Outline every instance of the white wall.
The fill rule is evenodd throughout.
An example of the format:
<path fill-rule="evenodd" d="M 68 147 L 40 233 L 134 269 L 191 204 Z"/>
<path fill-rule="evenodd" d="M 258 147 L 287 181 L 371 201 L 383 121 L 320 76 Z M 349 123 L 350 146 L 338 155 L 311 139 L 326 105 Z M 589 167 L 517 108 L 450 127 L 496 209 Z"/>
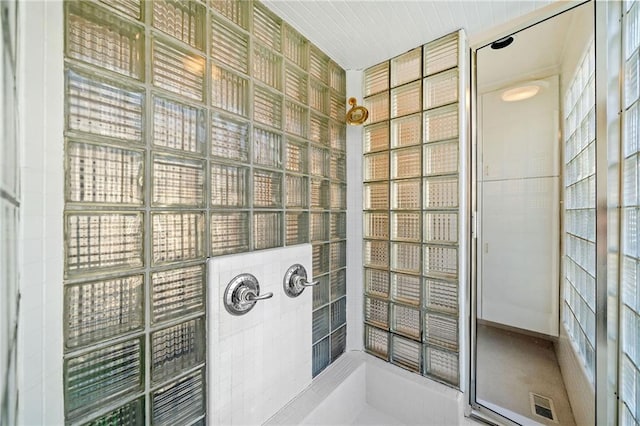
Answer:
<path fill-rule="evenodd" d="M 479 145 L 479 177 L 481 224 L 479 251 L 481 265 L 479 318 L 501 324 L 553 336 L 558 336 L 559 258 L 559 104 L 557 75 L 543 79 L 549 85 L 532 98 L 514 102 L 505 102 L 501 100 L 502 89 L 481 96 L 482 120 L 482 138 Z"/>
<path fill-rule="evenodd" d="M 18 86 L 22 108 L 19 112 L 21 143 L 23 197 L 21 225 L 23 248 L 20 261 L 21 295 L 19 347 L 19 372 L 20 402 L 18 425 L 55 425 L 64 423 L 62 388 L 62 351 L 63 213 L 63 34 L 63 13 L 62 2 L 55 1 L 41 2 L 20 2 L 21 13 Z"/>

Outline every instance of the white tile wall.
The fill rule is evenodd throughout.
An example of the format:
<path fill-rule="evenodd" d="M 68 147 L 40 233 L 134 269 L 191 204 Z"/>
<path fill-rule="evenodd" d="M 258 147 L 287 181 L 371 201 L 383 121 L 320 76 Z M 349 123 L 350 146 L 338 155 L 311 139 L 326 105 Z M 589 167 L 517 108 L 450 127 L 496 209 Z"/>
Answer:
<path fill-rule="evenodd" d="M 283 278 L 289 266 L 299 262 L 305 267 L 310 281 L 312 272 L 312 252 L 310 244 L 212 258 L 208 261 L 209 349 L 209 420 L 212 424 L 239 425 L 261 424 L 302 390 L 310 384 L 312 376 L 311 356 L 312 342 L 312 293 L 308 288 L 297 299 L 286 296 L 283 289 Z M 252 310 L 241 316 L 232 316 L 226 310 L 222 302 L 227 284 L 240 273 L 251 273 L 259 280 L 260 294 L 273 291 L 274 295 L 271 299 L 258 302 Z"/>

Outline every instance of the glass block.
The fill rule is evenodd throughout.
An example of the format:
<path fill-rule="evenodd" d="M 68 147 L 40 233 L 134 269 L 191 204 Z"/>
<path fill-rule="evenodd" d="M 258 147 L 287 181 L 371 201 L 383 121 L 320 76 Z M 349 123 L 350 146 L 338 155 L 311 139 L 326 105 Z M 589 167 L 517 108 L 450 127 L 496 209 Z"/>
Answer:
<path fill-rule="evenodd" d="M 212 64 L 211 69 L 212 74 L 211 83 L 212 105 L 223 110 L 246 117 L 248 117 L 250 110 L 248 106 L 249 100 L 249 80 L 243 77 L 225 69 Z"/>
<path fill-rule="evenodd" d="M 67 273 L 74 274 L 115 269 L 129 269 L 143 266 L 143 216 L 139 213 L 70 213 L 66 215 L 65 249 L 66 260 L 65 264 Z"/>
<path fill-rule="evenodd" d="M 389 89 L 389 62 L 384 62 L 380 64 L 369 68 L 364 71 L 364 96 L 369 96 Z"/>
<path fill-rule="evenodd" d="M 292 212 L 288 211 L 285 218 L 286 234 L 285 236 L 286 240 L 286 245 L 293 245 L 306 243 L 310 242 L 309 235 L 309 214 L 305 212 Z"/>
<path fill-rule="evenodd" d="M 364 229 L 364 238 L 383 239 L 387 240 L 389 237 L 389 215 L 385 212 L 368 213 L 366 211 L 363 215 Z"/>
<path fill-rule="evenodd" d="M 366 153 L 389 149 L 389 123 L 387 122 L 369 126 L 365 126 L 364 131 L 364 152 Z"/>
<path fill-rule="evenodd" d="M 339 239 L 346 239 L 346 212 L 332 212 L 330 220 L 330 237 L 332 240 Z"/>
<path fill-rule="evenodd" d="M 317 212 L 319 213 L 310 213 L 311 224 L 310 228 L 311 242 L 323 242 L 329 240 L 329 213 Z"/>
<path fill-rule="evenodd" d="M 373 210 L 377 209 L 382 210 L 388 210 L 389 206 L 389 186 L 387 182 L 380 182 L 378 183 L 369 183 L 363 185 L 363 199 L 364 209 L 369 210 Z"/>
<path fill-rule="evenodd" d="M 430 345 L 434 345 L 454 351 L 458 351 L 458 319 L 455 317 L 450 317 L 445 315 L 429 313 L 424 313 L 424 323 L 423 336 L 424 342 Z"/>
<path fill-rule="evenodd" d="M 452 70 L 435 75 L 424 79 L 423 90 L 423 108 L 426 110 L 456 102 L 458 101 L 458 69 L 452 69 Z"/>
<path fill-rule="evenodd" d="M 310 115 L 309 129 L 308 138 L 313 142 L 327 146 L 330 145 L 329 136 L 329 121 L 325 118 L 318 115 L 312 112 Z"/>
<path fill-rule="evenodd" d="M 341 298 L 346 295 L 346 269 L 340 269 L 340 270 L 332 272 L 330 277 L 331 287 L 331 300 L 334 301 Z"/>
<path fill-rule="evenodd" d="M 329 85 L 331 89 L 341 94 L 346 94 L 346 75 L 345 71 L 340 66 L 333 62 L 329 63 Z"/>
<path fill-rule="evenodd" d="M 431 310 L 448 313 L 457 313 L 458 309 L 458 284 L 455 282 L 450 282 L 425 278 L 425 282 L 424 286 L 425 290 L 424 303 L 424 307 Z"/>
<path fill-rule="evenodd" d="M 305 138 L 307 137 L 308 129 L 308 108 L 287 100 L 285 103 L 285 120 L 284 129 L 289 133 Z"/>
<path fill-rule="evenodd" d="M 232 213 L 215 213 L 211 215 L 211 256 L 217 256 L 232 253 L 239 253 L 249 251 L 249 213 L 243 212 L 236 212 Z"/>
<path fill-rule="evenodd" d="M 330 171 L 329 175 L 331 179 L 343 182 L 347 181 L 346 180 L 346 154 L 334 151 L 332 150 L 330 160 Z"/>
<path fill-rule="evenodd" d="M 454 212 L 426 212 L 424 215 L 424 242 L 443 243 L 457 243 L 458 239 L 458 215 Z"/>
<path fill-rule="evenodd" d="M 144 200 L 143 188 L 144 176 L 144 156 L 142 152 L 69 141 L 66 148 L 66 177 L 65 181 L 67 202 L 141 205 Z"/>
<path fill-rule="evenodd" d="M 308 208 L 309 184 L 307 177 L 287 174 L 285 180 L 286 208 Z"/>
<path fill-rule="evenodd" d="M 421 278 L 417 276 L 395 273 L 391 273 L 391 292 L 393 300 L 395 301 L 414 306 L 418 306 L 420 304 L 421 290 Z"/>
<path fill-rule="evenodd" d="M 420 329 L 420 310 L 409 307 L 392 303 L 391 306 L 391 328 L 393 332 L 415 339 L 420 339 L 421 330 Z"/>
<path fill-rule="evenodd" d="M 423 148 L 423 167 L 425 176 L 433 175 L 458 173 L 458 143 L 457 139 L 452 141 L 425 144 Z"/>
<path fill-rule="evenodd" d="M 281 128 L 282 116 L 282 96 L 278 94 L 259 87 L 254 87 L 253 107 L 254 109 L 254 121 L 279 129 Z"/>
<path fill-rule="evenodd" d="M 249 162 L 249 123 L 218 114 L 212 114 L 211 119 L 211 154 L 214 156 L 245 162 Z"/>
<path fill-rule="evenodd" d="M 144 293 L 144 279 L 142 275 L 132 276 L 65 286 L 64 291 L 64 324 L 65 344 L 67 348 L 82 346 L 103 340 L 113 336 L 141 329 L 144 324 L 144 311 L 143 307 Z"/>
<path fill-rule="evenodd" d="M 328 84 L 328 72 L 329 58 L 321 51 L 313 45 L 311 45 L 309 51 L 309 75 L 317 79 L 324 84 Z"/>
<path fill-rule="evenodd" d="M 324 114 L 329 114 L 328 101 L 329 103 L 328 94 L 328 88 L 321 83 L 313 79 L 311 79 L 309 84 L 308 101 L 309 106 L 313 109 Z"/>
<path fill-rule="evenodd" d="M 152 213 L 152 260 L 154 265 L 165 263 L 190 260 L 204 257 L 204 214 L 195 212 L 179 212 L 174 213 Z"/>
<path fill-rule="evenodd" d="M 161 42 L 154 38 L 152 45 L 152 81 L 155 86 L 169 91 L 201 102 L 204 98 L 203 90 L 204 86 L 205 58 L 199 55 L 188 53 L 170 44 Z"/>
<path fill-rule="evenodd" d="M 254 127 L 254 148 L 253 152 L 254 156 L 254 164 L 262 165 L 275 168 L 280 168 L 282 164 L 282 138 L 280 134 L 264 129 Z"/>
<path fill-rule="evenodd" d="M 364 314 L 365 322 L 383 328 L 388 329 L 389 323 L 389 304 L 386 300 L 381 300 L 369 297 L 365 297 L 365 310 Z"/>
<path fill-rule="evenodd" d="M 157 146 L 193 153 L 199 153 L 203 151 L 206 141 L 206 117 L 204 109 L 194 107 L 171 100 L 154 96 L 153 101 L 153 143 Z"/>
<path fill-rule="evenodd" d="M 309 174 L 325 177 L 329 177 L 329 163 L 330 159 L 329 150 L 313 145 L 309 145 Z"/>
<path fill-rule="evenodd" d="M 391 348 L 391 362 L 411 371 L 420 372 L 421 366 L 421 357 L 422 348 L 420 344 L 416 342 L 396 335 L 392 335 Z"/>
<path fill-rule="evenodd" d="M 444 178 L 428 178 L 424 180 L 424 209 L 435 208 L 454 208 L 458 206 L 458 181 L 457 177 L 448 177 Z"/>
<path fill-rule="evenodd" d="M 268 48 L 262 45 L 255 43 L 253 50 L 253 76 L 258 80 L 276 89 L 280 90 L 281 88 L 282 61 L 281 56 L 275 53 Z"/>
<path fill-rule="evenodd" d="M 312 315 L 312 341 L 316 342 L 321 339 L 328 335 L 330 331 L 330 306 L 325 306 L 324 308 L 314 311 Z"/>
<path fill-rule="evenodd" d="M 365 181 L 380 180 L 388 180 L 389 176 L 389 152 L 382 152 L 373 154 L 365 155 L 363 159 L 363 176 Z"/>
<path fill-rule="evenodd" d="M 172 383 L 166 385 L 153 391 L 151 395 L 151 421 L 153 425 L 168 425 L 187 424 L 192 421 L 205 414 L 206 406 L 206 391 L 205 387 L 204 370 L 198 370 Z"/>
<path fill-rule="evenodd" d="M 140 143 L 143 138 L 143 129 L 142 120 L 144 100 L 144 93 L 140 90 L 105 81 L 98 81 L 71 70 L 66 72 L 67 129 L 79 132 Z"/>
<path fill-rule="evenodd" d="M 420 241 L 420 228 L 421 230 L 420 216 L 420 212 L 391 212 L 391 240 L 413 241 L 418 242 Z"/>
<path fill-rule="evenodd" d="M 144 426 L 145 420 L 144 397 L 141 397 L 116 408 L 101 416 L 83 424 L 83 426 L 102 426 L 121 425 Z"/>
<path fill-rule="evenodd" d="M 389 274 L 387 271 L 383 271 L 374 269 L 365 268 L 364 273 L 365 290 L 366 294 L 368 294 L 384 298 L 388 298 L 390 289 Z"/>
<path fill-rule="evenodd" d="M 404 178 L 421 177 L 421 159 L 422 151 L 420 146 L 413 147 L 391 151 L 391 175 L 392 179 Z"/>
<path fill-rule="evenodd" d="M 333 331 L 346 324 L 346 296 L 336 301 L 331 304 L 331 330 Z"/>
<path fill-rule="evenodd" d="M 345 267 L 346 265 L 346 241 L 336 242 L 331 243 L 330 247 L 331 265 L 331 269 L 334 270 Z"/>
<path fill-rule="evenodd" d="M 249 70 L 249 37 L 248 35 L 232 26 L 225 23 L 221 20 L 213 18 L 212 22 L 211 31 L 211 41 L 210 54 L 213 59 L 218 62 L 226 65 L 237 71 L 248 74 Z"/>
<path fill-rule="evenodd" d="M 392 120 L 391 123 L 391 147 L 395 148 L 419 144 L 422 142 L 421 134 L 421 113 L 409 116 Z"/>
<path fill-rule="evenodd" d="M 389 268 L 389 247 L 387 242 L 383 241 L 370 241 L 364 240 L 364 252 L 365 266 L 384 268 Z"/>
<path fill-rule="evenodd" d="M 151 318 L 153 323 L 157 323 L 199 312 L 205 312 L 205 274 L 203 265 L 191 267 L 154 272 L 151 275 Z"/>
<path fill-rule="evenodd" d="M 346 151 L 346 125 L 342 123 L 338 123 L 331 121 L 329 124 L 329 132 L 330 146 L 336 151 Z"/>
<path fill-rule="evenodd" d="M 308 79 L 306 74 L 295 67 L 287 63 L 285 67 L 285 95 L 305 105 L 307 101 L 307 89 Z"/>
<path fill-rule="evenodd" d="M 226 18 L 243 28 L 248 30 L 249 17 L 249 13 L 250 2 L 246 2 L 234 0 L 209 0 L 209 3 L 213 8 L 217 12 Z"/>
<path fill-rule="evenodd" d="M 391 205 L 392 209 L 420 209 L 421 205 L 420 195 L 421 185 L 420 180 L 414 179 L 410 180 L 393 181 L 391 187 L 391 198 L 392 200 Z"/>
<path fill-rule="evenodd" d="M 438 277 L 453 278 L 457 277 L 458 262 L 457 255 L 457 249 L 451 247 L 429 246 L 424 246 L 424 257 L 423 270 L 425 275 Z"/>
<path fill-rule="evenodd" d="M 302 69 L 306 70 L 308 65 L 309 45 L 308 41 L 299 33 L 288 25 L 284 24 L 284 35 L 283 52 L 286 58 L 293 62 Z"/>
<path fill-rule="evenodd" d="M 344 353 L 346 349 L 346 340 L 347 326 L 340 328 L 336 331 L 331 334 L 331 362 L 335 361 L 338 357 Z"/>
<path fill-rule="evenodd" d="M 451 33 L 451 34 L 431 42 L 424 46 L 424 61 L 423 68 L 424 76 L 427 76 L 458 66 L 458 33 Z"/>
<path fill-rule="evenodd" d="M 391 118 L 399 117 L 418 112 L 421 110 L 422 103 L 421 100 L 421 81 L 417 81 L 391 90 Z"/>
<path fill-rule="evenodd" d="M 156 383 L 177 375 L 205 361 L 206 346 L 205 329 L 205 322 L 203 317 L 194 319 L 160 330 L 151 333 L 151 371 L 152 381 Z"/>
<path fill-rule="evenodd" d="M 442 350 L 429 346 L 425 346 L 424 353 L 424 361 L 425 375 L 432 376 L 442 380 L 452 385 L 457 386 L 459 382 L 459 373 L 458 354 Z"/>
<path fill-rule="evenodd" d="M 307 173 L 308 169 L 308 143 L 303 140 L 298 140 L 287 137 L 286 142 L 287 151 L 286 152 L 286 170 L 299 173 Z"/>
<path fill-rule="evenodd" d="M 68 2 L 66 6 L 66 56 L 76 59 L 140 80 L 144 80 L 144 29 L 126 21 L 110 13 L 87 2 Z"/>
<path fill-rule="evenodd" d="M 389 333 L 385 331 L 369 326 L 365 324 L 364 330 L 365 332 L 365 341 L 364 345 L 366 351 L 384 359 L 387 360 L 389 355 Z"/>
<path fill-rule="evenodd" d="M 323 306 L 328 304 L 330 300 L 330 275 L 325 275 L 320 277 L 314 277 L 314 279 L 319 281 L 319 283 L 313 287 L 313 309 L 315 310 Z"/>
<path fill-rule="evenodd" d="M 341 184 L 337 183 L 331 183 L 331 209 L 346 210 L 347 207 L 346 202 L 347 198 L 346 185 Z"/>
<path fill-rule="evenodd" d="M 143 389 L 144 352 L 143 337 L 115 344 L 64 360 L 65 413 L 67 418 L 73 418 L 117 399 L 139 392 Z"/>
<path fill-rule="evenodd" d="M 330 91 L 329 96 L 329 111 L 328 113 L 331 118 L 341 123 L 346 123 L 346 105 L 347 105 L 345 96 L 338 94 L 334 92 Z"/>
<path fill-rule="evenodd" d="M 249 191 L 249 167 L 211 163 L 211 205 L 215 207 L 233 207 L 237 208 L 248 207 Z"/>
<path fill-rule="evenodd" d="M 279 52 L 281 48 L 281 26 L 282 20 L 272 13 L 260 3 L 254 3 L 253 12 L 253 33 L 256 38 L 267 45 L 269 48 Z"/>
<path fill-rule="evenodd" d="M 312 177 L 311 182 L 311 208 L 316 209 L 320 208 L 323 209 L 329 209 L 330 205 L 330 185 L 328 180 L 313 179 Z"/>
<path fill-rule="evenodd" d="M 458 107 L 457 103 L 452 105 L 446 106 L 434 109 L 424 112 L 423 139 L 425 143 L 437 141 L 457 138 L 459 129 L 458 128 Z"/>
<path fill-rule="evenodd" d="M 314 244 L 312 247 L 312 253 L 313 271 L 312 276 L 316 276 L 324 274 L 329 272 L 330 250 L 329 244 Z"/>
<path fill-rule="evenodd" d="M 119 11 L 134 18 L 139 19 L 141 18 L 141 7 L 142 3 L 141 0 L 99 0 L 104 4 L 108 5 L 114 9 Z"/>
<path fill-rule="evenodd" d="M 385 92 L 380 94 L 369 97 L 364 99 L 364 105 L 369 112 L 369 118 L 367 123 L 374 123 L 385 120 L 389 119 L 389 92 Z"/>
<path fill-rule="evenodd" d="M 152 2 L 153 14 L 153 26 L 179 40 L 201 50 L 204 50 L 205 40 L 205 6 L 197 2 L 184 2 L 173 0 L 155 0 Z"/>
<path fill-rule="evenodd" d="M 178 205 L 183 206 L 204 206 L 204 186 L 205 178 L 204 161 L 196 160 L 184 159 L 173 157 L 154 155 L 153 162 L 153 206 L 160 206 Z"/>
<path fill-rule="evenodd" d="M 329 365 L 330 361 L 330 341 L 329 336 L 313 346 L 312 349 L 312 376 L 314 377 L 317 375 Z"/>
<path fill-rule="evenodd" d="M 421 253 L 419 244 L 392 242 L 391 245 L 391 267 L 395 270 L 419 274 L 421 265 L 420 260 Z"/>
<path fill-rule="evenodd" d="M 413 81 L 421 77 L 421 73 L 422 47 L 418 47 L 393 59 L 390 61 L 391 67 L 391 87 L 395 87 L 408 82 Z"/>
<path fill-rule="evenodd" d="M 253 171 L 253 205 L 257 207 L 282 207 L 282 173 L 275 173 L 263 170 L 255 169 Z"/>
<path fill-rule="evenodd" d="M 253 227 L 254 249 L 258 250 L 282 246 L 282 213 L 272 212 L 255 212 L 253 218 Z"/>

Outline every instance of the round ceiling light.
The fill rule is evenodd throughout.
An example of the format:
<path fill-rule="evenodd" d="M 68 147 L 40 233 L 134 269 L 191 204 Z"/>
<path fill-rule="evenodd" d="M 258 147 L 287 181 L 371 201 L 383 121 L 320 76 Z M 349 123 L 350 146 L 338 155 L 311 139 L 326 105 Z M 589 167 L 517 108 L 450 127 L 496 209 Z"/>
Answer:
<path fill-rule="evenodd" d="M 513 102 L 528 99 L 536 95 L 540 90 L 540 86 L 533 84 L 529 84 L 511 88 L 504 91 L 501 96 L 501 99 L 506 102 Z"/>

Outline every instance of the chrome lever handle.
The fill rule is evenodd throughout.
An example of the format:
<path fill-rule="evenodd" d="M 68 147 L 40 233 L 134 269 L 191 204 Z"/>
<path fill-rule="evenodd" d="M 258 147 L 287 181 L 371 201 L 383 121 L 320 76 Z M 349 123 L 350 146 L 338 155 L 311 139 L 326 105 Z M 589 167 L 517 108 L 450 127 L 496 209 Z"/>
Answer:
<path fill-rule="evenodd" d="M 252 292 L 248 292 L 246 295 L 246 300 L 250 302 L 269 299 L 273 297 L 273 293 L 271 292 L 266 293 L 262 295 L 256 295 L 256 294 Z"/>
<path fill-rule="evenodd" d="M 306 277 L 305 277 L 298 275 L 293 276 L 294 284 L 299 286 L 306 287 L 312 287 L 317 285 L 321 282 L 319 280 L 313 281 L 311 282 L 307 281 Z"/>

